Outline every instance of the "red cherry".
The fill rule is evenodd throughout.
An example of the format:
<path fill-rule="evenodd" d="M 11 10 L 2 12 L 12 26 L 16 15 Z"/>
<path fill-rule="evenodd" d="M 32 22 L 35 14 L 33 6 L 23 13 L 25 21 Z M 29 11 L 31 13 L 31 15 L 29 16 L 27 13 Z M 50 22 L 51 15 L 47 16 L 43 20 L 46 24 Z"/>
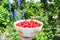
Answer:
<path fill-rule="evenodd" d="M 43 24 L 41 24 L 35 21 L 31 20 L 29 21 L 25 20 L 25 21 L 17 23 L 16 26 L 27 28 L 32 28 L 39 27 Z"/>
<path fill-rule="evenodd" d="M 16 26 L 20 26 L 20 23 L 19 23 L 17 24 L 16 25 Z"/>

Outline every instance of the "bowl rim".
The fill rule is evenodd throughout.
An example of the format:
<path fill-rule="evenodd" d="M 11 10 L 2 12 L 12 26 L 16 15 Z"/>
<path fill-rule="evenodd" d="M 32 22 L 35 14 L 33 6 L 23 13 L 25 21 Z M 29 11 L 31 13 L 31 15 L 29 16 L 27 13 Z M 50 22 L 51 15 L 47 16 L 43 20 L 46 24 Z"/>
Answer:
<path fill-rule="evenodd" d="M 33 29 L 42 28 L 43 26 L 43 22 L 37 20 L 33 20 L 33 21 L 37 21 L 37 22 L 42 24 L 42 26 L 34 28 L 25 28 L 17 26 L 15 25 L 19 22 L 26 21 L 24 20 L 19 20 L 15 22 L 14 21 L 14 26 L 17 28 L 28 29 Z M 28 21 L 30 21 L 30 19 L 25 19 Z"/>

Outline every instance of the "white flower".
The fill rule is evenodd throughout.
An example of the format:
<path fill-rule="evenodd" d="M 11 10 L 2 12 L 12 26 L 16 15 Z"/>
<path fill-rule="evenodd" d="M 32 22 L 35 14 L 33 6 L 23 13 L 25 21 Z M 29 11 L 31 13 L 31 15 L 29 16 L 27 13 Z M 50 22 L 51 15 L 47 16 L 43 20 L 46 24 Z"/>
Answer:
<path fill-rule="evenodd" d="M 5 32 L 1 35 L 4 36 L 8 36 L 9 35 L 8 32 Z"/>
<path fill-rule="evenodd" d="M 31 16 L 32 19 L 36 18 L 40 18 L 40 16 Z"/>
<path fill-rule="evenodd" d="M 0 40 L 6 40 L 6 37 L 9 35 L 7 34 L 9 33 L 5 32 L 1 34 L 3 35 L 0 36 Z"/>
<path fill-rule="evenodd" d="M 56 15 L 54 17 L 54 15 L 51 17 L 55 19 L 59 17 Z"/>
<path fill-rule="evenodd" d="M 32 16 L 30 17 L 34 19 L 36 17 Z"/>
<path fill-rule="evenodd" d="M 6 40 L 6 37 L 4 36 L 0 36 L 0 40 Z"/>
<path fill-rule="evenodd" d="M 36 16 L 36 18 L 40 18 L 40 16 Z"/>
<path fill-rule="evenodd" d="M 13 0 L 9 0 L 11 4 L 12 4 L 16 2 Z"/>

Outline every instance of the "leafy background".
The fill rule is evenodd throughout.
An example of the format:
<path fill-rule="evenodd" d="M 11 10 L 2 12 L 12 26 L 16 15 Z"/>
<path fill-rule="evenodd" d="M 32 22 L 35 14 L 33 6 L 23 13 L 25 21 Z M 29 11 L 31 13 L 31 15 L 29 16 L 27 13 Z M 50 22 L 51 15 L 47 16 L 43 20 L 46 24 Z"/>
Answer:
<path fill-rule="evenodd" d="M 7 0 L 0 0 L 0 35 L 3 35 L 4 32 L 7 32 L 9 34 L 6 36 L 6 40 L 19 40 L 19 36 L 17 31 L 16 30 L 13 25 L 14 22 L 18 20 L 22 20 L 23 16 L 22 13 L 23 15 L 22 10 L 24 7 L 24 18 L 27 19 L 32 19 L 31 17 L 35 17 L 33 19 L 38 20 L 43 22 L 44 25 L 42 29 L 33 39 L 34 40 L 59 40 L 60 38 L 60 31 L 59 33 L 60 29 L 59 31 L 60 26 L 59 28 L 60 21 L 59 23 L 60 17 L 60 13 L 59 15 L 60 11 L 60 7 L 59 4 L 60 6 L 60 1 L 59 0 L 55 0 L 53 4 L 51 3 L 45 2 L 44 0 L 41 2 L 36 2 L 36 3 L 32 1 L 30 2 L 26 2 L 21 0 L 21 3 L 19 7 L 17 0 L 13 3 L 11 4 L 9 4 Z M 56 16 L 57 14 L 58 18 L 53 18 L 51 17 Z M 10 6 L 9 7 L 9 5 L 10 5 Z M 47 5 L 47 6 L 46 7 L 46 5 Z M 10 9 L 10 7 L 11 7 L 11 8 Z M 14 10 L 15 10 L 15 11 L 14 12 Z M 37 16 L 38 16 L 38 17 L 37 18 Z"/>

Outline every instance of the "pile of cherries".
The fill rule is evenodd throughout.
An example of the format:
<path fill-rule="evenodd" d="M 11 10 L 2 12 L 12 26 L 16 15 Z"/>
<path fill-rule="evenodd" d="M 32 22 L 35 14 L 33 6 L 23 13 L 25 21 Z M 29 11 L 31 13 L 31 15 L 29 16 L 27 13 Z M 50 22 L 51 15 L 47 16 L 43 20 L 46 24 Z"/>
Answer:
<path fill-rule="evenodd" d="M 16 26 L 26 28 L 33 28 L 40 27 L 42 24 L 36 21 L 32 20 L 28 21 L 29 20 L 25 20 L 22 22 L 18 22 L 16 25 Z"/>

